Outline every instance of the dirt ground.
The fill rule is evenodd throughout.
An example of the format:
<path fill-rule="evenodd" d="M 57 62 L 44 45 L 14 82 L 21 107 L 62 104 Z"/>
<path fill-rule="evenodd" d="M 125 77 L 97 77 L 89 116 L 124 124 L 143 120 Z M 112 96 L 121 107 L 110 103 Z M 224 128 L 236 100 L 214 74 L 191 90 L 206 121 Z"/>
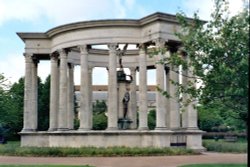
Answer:
<path fill-rule="evenodd" d="M 247 154 L 237 154 L 219 153 L 205 152 L 201 155 L 177 156 L 157 156 L 135 157 L 24 157 L 4 156 L 0 156 L 0 164 L 53 164 L 76 165 L 92 165 L 96 167 L 176 167 L 180 165 L 188 164 L 207 163 L 226 163 L 230 164 L 237 163 L 247 163 Z"/>

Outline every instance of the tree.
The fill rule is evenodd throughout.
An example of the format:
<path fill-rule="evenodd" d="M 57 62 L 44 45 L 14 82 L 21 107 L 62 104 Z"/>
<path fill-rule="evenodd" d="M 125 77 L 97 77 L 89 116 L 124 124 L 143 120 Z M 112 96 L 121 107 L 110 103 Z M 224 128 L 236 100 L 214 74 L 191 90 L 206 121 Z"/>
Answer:
<path fill-rule="evenodd" d="M 18 134 L 16 133 L 21 130 L 22 126 L 22 117 L 23 109 L 22 111 L 23 99 L 23 88 L 16 83 L 11 87 L 6 78 L 1 74 L 0 75 L 0 127 L 2 135 L 3 135 L 9 139 L 14 139 L 18 138 Z M 17 95 L 13 93 L 14 90 L 18 91 Z M 19 82 L 24 82 L 20 78 Z M 20 103 L 19 104 L 21 98 L 22 102 Z"/>
<path fill-rule="evenodd" d="M 45 80 L 45 81 L 46 82 L 42 83 L 40 78 L 38 78 L 38 130 L 48 130 L 49 126 L 49 113 L 50 95 L 50 74 Z"/>
<path fill-rule="evenodd" d="M 198 108 L 197 106 L 198 112 L 198 125 L 200 129 L 205 131 L 210 132 L 214 131 L 224 124 L 222 118 L 217 110 L 217 108 L 207 108 L 203 106 L 199 106 Z"/>
<path fill-rule="evenodd" d="M 24 78 L 22 77 L 17 81 L 19 82 L 15 82 L 11 87 L 9 92 L 11 97 L 12 112 L 8 114 L 8 117 L 13 120 L 13 122 L 11 126 L 11 129 L 13 132 L 12 136 L 14 139 L 19 137 L 19 135 L 17 133 L 21 131 L 23 126 L 23 115 L 24 97 Z"/>
<path fill-rule="evenodd" d="M 155 109 L 151 109 L 148 114 L 148 126 L 150 130 L 154 130 L 156 126 L 156 110 Z"/>
<path fill-rule="evenodd" d="M 105 130 L 107 127 L 107 115 L 106 117 L 105 113 L 107 110 L 107 106 L 105 102 L 106 101 L 101 101 L 97 100 L 95 104 L 93 104 L 93 130 Z"/>
<path fill-rule="evenodd" d="M 249 13 L 247 7 L 240 13 L 232 17 L 229 17 L 228 12 L 228 3 L 224 0 L 215 0 L 215 10 L 211 15 L 212 19 L 210 21 L 206 22 L 200 20 L 196 13 L 193 20 L 188 19 L 182 14 L 177 14 L 181 27 L 181 32 L 176 33 L 182 43 L 183 57 L 180 57 L 176 54 L 171 58 L 164 60 L 164 63 L 176 65 L 182 65 L 183 69 L 188 71 L 193 74 L 190 76 L 196 76 L 193 80 L 193 84 L 202 81 L 202 86 L 197 89 L 192 87 L 184 89 L 183 85 L 179 85 L 179 91 L 182 93 L 189 93 L 192 98 L 198 98 L 200 104 L 207 107 L 217 108 L 221 112 L 226 112 L 228 116 L 244 121 L 247 126 L 248 110 L 248 103 L 249 79 L 248 75 L 249 63 Z M 189 61 L 184 61 L 183 59 L 187 54 Z"/>

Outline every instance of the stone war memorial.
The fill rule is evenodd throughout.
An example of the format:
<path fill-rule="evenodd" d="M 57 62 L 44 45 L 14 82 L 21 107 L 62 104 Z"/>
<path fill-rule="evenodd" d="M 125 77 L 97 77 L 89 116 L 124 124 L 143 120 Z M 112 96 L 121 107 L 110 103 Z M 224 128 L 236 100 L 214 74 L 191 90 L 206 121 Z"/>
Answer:
<path fill-rule="evenodd" d="M 156 90 L 156 126 L 154 130 L 148 130 L 147 82 L 147 71 L 154 68 L 156 72 L 156 84 L 160 89 L 168 91 L 174 97 L 177 87 L 169 81 L 174 80 L 183 84 L 187 84 L 189 78 L 179 77 L 178 68 L 158 63 L 161 58 L 169 57 L 180 49 L 180 41 L 174 33 L 180 29 L 176 16 L 158 12 L 137 20 L 127 19 L 99 20 L 78 22 L 64 25 L 53 28 L 44 33 L 16 33 L 25 42 L 25 85 L 23 127 L 21 133 L 21 146 L 50 147 L 82 147 L 86 146 L 101 147 L 123 146 L 128 147 L 184 147 L 203 152 L 202 139 L 203 131 L 199 130 L 197 124 L 197 112 L 192 104 L 185 107 L 183 112 L 178 101 L 173 98 L 166 98 L 160 92 Z M 93 121 L 92 100 L 93 96 L 92 89 L 92 72 L 95 67 L 106 67 L 108 78 L 107 120 L 108 124 L 106 130 L 92 130 Z M 37 109 L 38 105 L 37 76 L 40 61 L 50 61 L 50 73 L 51 77 L 50 94 L 49 129 L 45 131 L 37 131 L 38 123 L 38 114 Z M 79 116 L 80 124 L 79 129 L 73 129 L 74 111 L 74 66 L 80 66 L 80 103 Z M 166 53 L 158 53 L 154 56 L 149 56 L 148 52 L 149 48 L 167 48 Z M 129 69 L 130 75 L 126 74 L 124 68 Z M 138 93 L 139 106 L 136 101 L 136 93 Z M 183 93 L 182 98 L 186 98 L 189 96 Z M 138 85 L 139 90 L 135 90 Z M 138 76 L 138 84 L 136 82 Z"/>

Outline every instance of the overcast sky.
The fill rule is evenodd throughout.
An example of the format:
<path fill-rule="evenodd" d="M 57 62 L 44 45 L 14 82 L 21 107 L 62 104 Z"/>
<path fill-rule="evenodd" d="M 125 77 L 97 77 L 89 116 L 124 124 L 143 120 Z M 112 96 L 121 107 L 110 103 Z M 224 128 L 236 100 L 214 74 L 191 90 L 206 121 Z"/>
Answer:
<path fill-rule="evenodd" d="M 163 12 L 171 14 L 175 14 L 178 12 L 183 11 L 186 15 L 191 17 L 195 11 L 199 11 L 199 15 L 201 19 L 209 20 L 213 5 L 213 0 L 0 0 L 0 73 L 2 73 L 13 83 L 18 81 L 18 79 L 24 75 L 24 59 L 23 55 L 24 49 L 24 43 L 16 34 L 16 32 L 44 32 L 56 26 L 73 22 L 100 19 L 139 19 L 155 12 Z M 107 82 L 106 76 L 103 70 L 95 69 L 93 75 L 93 84 L 106 84 Z M 39 64 L 38 75 L 44 80 L 47 75 L 49 74 L 50 66 L 48 62 L 41 61 Z M 230 10 L 232 14 L 238 13 L 242 6 L 242 0 L 230 0 Z M 148 84 L 154 84 L 155 80 L 154 75 L 154 71 L 150 71 L 148 78 Z M 75 84 L 79 84 L 79 77 L 76 78 Z M 79 68 L 76 68 L 76 76 L 79 72 Z"/>

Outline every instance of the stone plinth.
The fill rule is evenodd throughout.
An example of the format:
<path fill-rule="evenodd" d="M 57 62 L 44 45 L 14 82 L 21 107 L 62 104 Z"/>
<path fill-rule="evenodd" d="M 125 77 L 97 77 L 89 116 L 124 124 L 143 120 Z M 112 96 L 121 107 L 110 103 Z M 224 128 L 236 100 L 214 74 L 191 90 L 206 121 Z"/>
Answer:
<path fill-rule="evenodd" d="M 189 142 L 197 142 L 198 144 L 190 144 L 192 145 L 191 149 L 202 151 L 205 149 L 196 141 L 201 139 L 202 131 L 196 131 L 188 132 L 184 130 L 176 132 L 174 131 L 151 131 L 147 130 L 143 131 L 133 130 L 125 130 L 121 131 L 117 130 L 113 130 L 109 131 L 108 130 L 104 131 L 64 131 L 60 132 L 56 131 L 50 132 L 21 132 L 21 146 L 48 147 L 89 147 L 87 146 L 96 147 L 112 147 L 116 146 L 135 147 L 156 147 L 160 148 L 165 147 L 169 147 L 178 142 L 177 138 L 181 138 L 184 139 L 180 142 L 185 143 L 186 148 L 189 148 Z M 195 145 L 196 147 L 192 146 Z"/>

